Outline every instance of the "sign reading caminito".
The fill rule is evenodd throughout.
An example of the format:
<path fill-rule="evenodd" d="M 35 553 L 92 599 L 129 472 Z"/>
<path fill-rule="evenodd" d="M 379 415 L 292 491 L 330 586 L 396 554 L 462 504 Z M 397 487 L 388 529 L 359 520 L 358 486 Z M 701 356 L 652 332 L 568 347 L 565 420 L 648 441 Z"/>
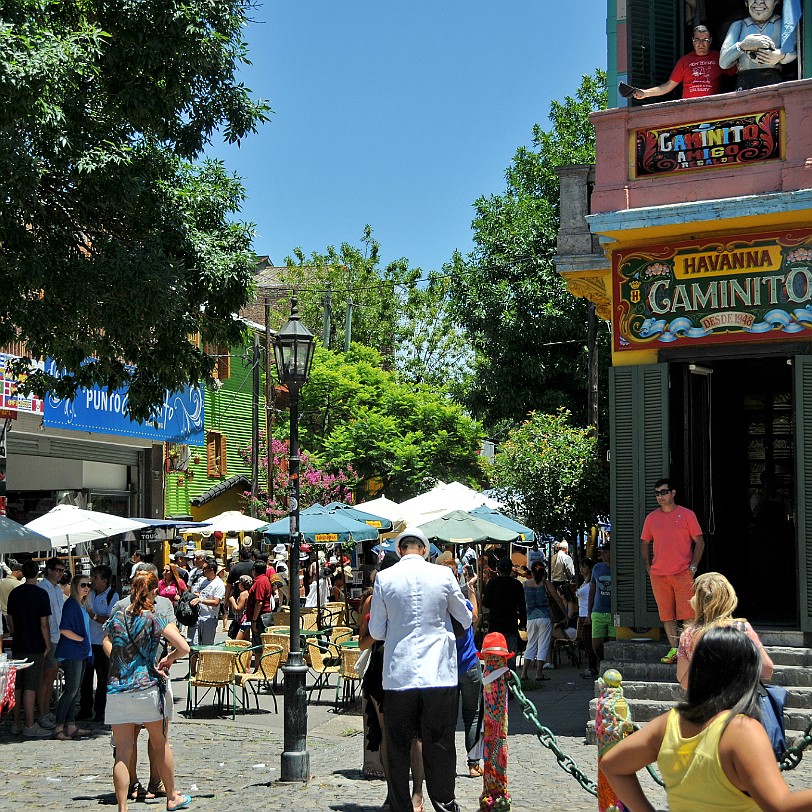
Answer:
<path fill-rule="evenodd" d="M 615 350 L 775 339 L 786 339 L 800 332 L 812 339 L 812 228 L 733 236 L 618 251 L 613 256 L 615 316 L 613 329 Z"/>
<path fill-rule="evenodd" d="M 661 129 L 637 129 L 632 134 L 632 165 L 634 178 L 675 173 L 690 170 L 725 167 L 782 159 L 783 110 L 771 110 L 764 112 L 739 116 L 734 118 L 704 121 Z"/>

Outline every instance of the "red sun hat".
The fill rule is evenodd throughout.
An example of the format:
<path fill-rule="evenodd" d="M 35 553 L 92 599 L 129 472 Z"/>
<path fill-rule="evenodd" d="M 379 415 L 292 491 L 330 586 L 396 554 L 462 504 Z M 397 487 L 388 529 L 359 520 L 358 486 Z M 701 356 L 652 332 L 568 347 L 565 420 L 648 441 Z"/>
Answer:
<path fill-rule="evenodd" d="M 508 659 L 513 657 L 514 653 L 509 651 L 507 645 L 505 637 L 502 633 L 495 632 L 486 634 L 484 639 L 481 651 L 476 654 L 481 660 L 490 655 L 499 656 Z"/>

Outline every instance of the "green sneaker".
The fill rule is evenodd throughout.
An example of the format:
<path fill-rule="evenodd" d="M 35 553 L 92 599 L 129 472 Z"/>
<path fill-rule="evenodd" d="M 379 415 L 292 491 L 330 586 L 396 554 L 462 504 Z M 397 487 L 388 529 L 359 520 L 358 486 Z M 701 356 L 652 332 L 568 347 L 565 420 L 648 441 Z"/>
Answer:
<path fill-rule="evenodd" d="M 667 654 L 659 661 L 664 664 L 675 664 L 677 660 L 677 654 L 678 656 L 677 648 L 671 648 Z"/>

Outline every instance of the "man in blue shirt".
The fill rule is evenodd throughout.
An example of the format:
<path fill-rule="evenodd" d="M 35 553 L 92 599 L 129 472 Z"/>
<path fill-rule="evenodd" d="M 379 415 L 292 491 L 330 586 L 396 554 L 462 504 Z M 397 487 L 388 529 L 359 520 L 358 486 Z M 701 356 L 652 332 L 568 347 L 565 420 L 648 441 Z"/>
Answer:
<path fill-rule="evenodd" d="M 592 642 L 594 651 L 599 661 L 603 660 L 605 640 L 616 637 L 611 612 L 611 598 L 612 578 L 610 566 L 610 547 L 609 542 L 605 542 L 598 550 L 602 560 L 593 567 L 588 601 L 592 632 Z"/>

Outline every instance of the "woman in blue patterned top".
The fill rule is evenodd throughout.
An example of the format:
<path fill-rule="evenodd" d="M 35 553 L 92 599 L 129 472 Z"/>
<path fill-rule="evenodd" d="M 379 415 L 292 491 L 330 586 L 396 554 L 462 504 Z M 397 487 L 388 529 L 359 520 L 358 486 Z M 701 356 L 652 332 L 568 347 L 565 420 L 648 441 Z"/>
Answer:
<path fill-rule="evenodd" d="M 158 754 L 159 770 L 166 792 L 166 809 L 170 811 L 189 807 L 192 798 L 175 792 L 173 755 L 167 737 L 167 725 L 172 713 L 171 695 L 167 692 L 170 665 L 179 657 L 188 654 L 190 648 L 174 623 L 169 623 L 153 610 L 153 601 L 158 589 L 158 578 L 153 572 L 138 572 L 131 584 L 131 605 L 125 609 L 116 611 L 107 621 L 103 646 L 110 659 L 105 720 L 112 728 L 115 749 L 114 782 L 119 812 L 126 812 L 129 786 L 129 764 L 136 739 L 142 725 L 147 729 L 153 751 Z M 159 647 L 163 637 L 175 648 L 156 664 Z"/>

